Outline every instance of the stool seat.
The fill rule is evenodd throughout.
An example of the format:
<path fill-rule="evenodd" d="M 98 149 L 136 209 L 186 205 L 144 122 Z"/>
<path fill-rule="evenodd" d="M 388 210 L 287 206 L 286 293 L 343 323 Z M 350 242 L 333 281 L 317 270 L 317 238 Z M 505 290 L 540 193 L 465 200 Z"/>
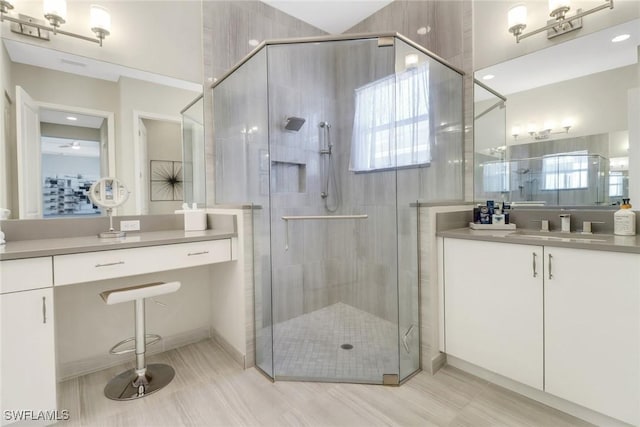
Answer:
<path fill-rule="evenodd" d="M 172 282 L 157 282 L 118 289 L 105 291 L 100 294 L 105 303 L 109 305 L 132 301 L 137 299 L 153 297 L 174 292 L 180 289 L 181 283 L 176 281 Z"/>
<path fill-rule="evenodd" d="M 180 289 L 182 283 L 176 281 L 172 282 L 157 282 L 106 291 L 100 294 L 105 303 L 109 305 L 133 301 L 134 305 L 135 327 L 135 337 L 124 340 L 112 347 L 110 353 L 119 354 L 135 351 L 136 357 L 136 368 L 127 370 L 115 377 L 105 386 L 104 393 L 107 398 L 114 400 L 130 400 L 140 398 L 159 390 L 171 382 L 175 374 L 171 366 L 163 364 L 151 364 L 147 366 L 145 358 L 146 346 L 161 339 L 158 335 L 146 334 L 145 327 L 145 299 L 174 292 Z M 121 345 L 135 340 L 135 349 L 116 351 Z M 152 342 L 146 343 L 146 337 L 153 338 Z"/>

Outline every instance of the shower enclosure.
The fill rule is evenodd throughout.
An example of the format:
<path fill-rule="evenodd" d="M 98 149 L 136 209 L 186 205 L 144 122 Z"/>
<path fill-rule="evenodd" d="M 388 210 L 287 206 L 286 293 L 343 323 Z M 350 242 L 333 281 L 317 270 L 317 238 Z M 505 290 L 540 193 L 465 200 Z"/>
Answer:
<path fill-rule="evenodd" d="M 272 379 L 398 384 L 420 368 L 419 250 L 418 233 L 420 201 L 462 199 L 463 170 L 462 73 L 398 34 L 267 41 L 213 85 L 216 204 L 251 203 L 253 218 L 253 266 L 255 297 L 256 366 Z"/>

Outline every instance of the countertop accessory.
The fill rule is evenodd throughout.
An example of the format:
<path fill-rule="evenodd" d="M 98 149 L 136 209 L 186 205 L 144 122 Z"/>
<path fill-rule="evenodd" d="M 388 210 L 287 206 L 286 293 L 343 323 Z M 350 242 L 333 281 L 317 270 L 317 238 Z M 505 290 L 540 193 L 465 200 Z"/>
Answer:
<path fill-rule="evenodd" d="M 207 222 L 206 213 L 204 209 L 198 209 L 195 202 L 190 209 L 187 204 L 183 203 L 181 210 L 176 210 L 175 213 L 184 215 L 184 231 L 202 231 L 207 229 Z"/>
<path fill-rule="evenodd" d="M 636 234 L 636 215 L 631 209 L 630 199 L 624 198 L 619 210 L 614 213 L 614 234 L 624 236 L 631 236 Z"/>
<path fill-rule="evenodd" d="M 470 221 L 469 226 L 472 230 L 516 230 L 516 223 L 503 224 L 505 223 L 499 224 L 479 224 L 471 222 Z"/>
<path fill-rule="evenodd" d="M 118 179 L 111 177 L 104 177 L 93 183 L 89 191 L 89 197 L 93 203 L 105 209 L 109 219 L 109 231 L 99 233 L 99 238 L 113 238 L 124 237 L 126 233 L 122 231 L 116 231 L 113 226 L 113 221 L 112 217 L 113 209 L 125 203 L 129 196 L 129 192 L 125 186 Z"/>
<path fill-rule="evenodd" d="M 145 355 L 147 342 L 147 338 L 151 338 L 150 344 L 157 342 L 162 338 L 157 335 L 147 335 L 145 329 L 145 299 L 174 292 L 180 289 L 181 282 L 157 282 L 103 292 L 100 295 L 107 305 L 111 305 L 123 302 L 134 301 L 135 313 L 135 337 L 124 340 L 112 347 L 110 351 L 111 354 L 120 354 L 135 352 L 136 356 L 136 367 L 128 370 L 111 379 L 105 387 L 104 392 L 106 397 L 113 400 L 131 400 L 140 398 L 159 390 L 169 384 L 175 375 L 175 371 L 171 366 L 164 364 L 154 364 L 146 365 Z M 135 348 L 123 350 L 117 349 L 122 345 L 135 340 Z"/>
<path fill-rule="evenodd" d="M 560 214 L 559 216 L 561 220 L 561 232 L 565 233 L 569 233 L 571 232 L 570 221 L 571 214 Z"/>

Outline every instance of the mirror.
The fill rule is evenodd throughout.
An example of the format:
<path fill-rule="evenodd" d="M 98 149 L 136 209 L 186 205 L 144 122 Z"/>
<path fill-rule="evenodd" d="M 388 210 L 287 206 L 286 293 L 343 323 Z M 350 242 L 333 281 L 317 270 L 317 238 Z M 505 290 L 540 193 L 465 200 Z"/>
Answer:
<path fill-rule="evenodd" d="M 205 152 L 204 125 L 204 98 L 201 94 L 189 105 L 182 112 L 182 123 L 183 175 L 184 179 L 183 188 L 183 193 L 184 201 L 189 206 L 193 206 L 194 203 L 199 206 L 206 206 L 206 187 L 205 158 L 203 154 Z"/>
<path fill-rule="evenodd" d="M 494 200 L 546 206 L 608 206 L 618 204 L 634 185 L 629 158 L 629 146 L 640 146 L 640 141 L 630 139 L 630 127 L 636 126 L 638 88 L 639 84 L 638 49 L 640 42 L 640 19 L 635 19 L 560 43 L 475 71 L 474 116 L 475 165 L 474 170 L 475 201 Z M 619 34 L 630 34 L 623 42 L 613 43 L 612 39 Z M 640 187 L 640 179 L 636 179 L 635 188 Z"/>
<path fill-rule="evenodd" d="M 131 190 L 131 198 L 117 210 L 119 215 L 171 213 L 182 205 L 182 191 L 164 192 L 152 165 L 170 163 L 180 170 L 178 180 L 182 181 L 182 110 L 202 93 L 201 27 L 192 24 L 201 22 L 200 2 L 157 1 L 141 2 L 105 1 L 114 23 L 112 34 L 105 39 L 103 47 L 61 35 L 51 35 L 48 42 L 13 32 L 8 22 L 0 23 L 0 82 L 3 92 L 0 106 L 3 110 L 0 125 L 0 207 L 11 209 L 13 218 L 45 218 L 67 216 L 102 215 L 102 210 L 87 202 L 89 186 L 100 177 L 116 177 Z M 87 2 L 70 2 L 68 8 L 68 31 L 84 34 L 84 9 L 90 8 Z M 40 1 L 27 1 L 16 4 L 19 13 L 39 17 L 42 5 Z M 142 30 L 134 18 L 142 13 L 153 15 Z M 167 26 L 178 27 L 168 35 Z M 174 17 L 178 7 L 180 19 Z"/>

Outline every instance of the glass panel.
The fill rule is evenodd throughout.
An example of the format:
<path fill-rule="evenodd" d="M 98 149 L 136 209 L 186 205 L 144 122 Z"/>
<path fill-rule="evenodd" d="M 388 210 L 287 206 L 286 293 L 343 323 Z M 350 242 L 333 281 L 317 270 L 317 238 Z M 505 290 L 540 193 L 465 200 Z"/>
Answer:
<path fill-rule="evenodd" d="M 274 365 L 276 379 L 295 379 L 382 383 L 384 374 L 398 375 L 396 205 L 396 173 L 391 169 L 356 174 L 350 167 L 356 139 L 354 127 L 358 120 L 375 120 L 372 116 L 356 117 L 355 93 L 363 87 L 394 75 L 394 47 L 378 47 L 376 39 L 365 40 L 269 46 L 270 161 L 271 175 L 272 246 L 274 332 Z M 363 215 L 367 217 L 308 220 L 300 219 L 282 220 L 286 216 Z M 286 129 L 297 119 L 305 119 L 299 130 Z M 377 135 L 389 145 L 389 132 Z M 394 108 L 392 103 L 379 108 Z"/>
<path fill-rule="evenodd" d="M 201 95 L 186 109 L 182 113 L 183 159 L 183 192 L 184 202 L 191 206 L 194 202 L 200 206 L 206 205 L 205 149 L 204 136 L 204 113 L 203 109 L 204 105 L 204 101 Z"/>
<path fill-rule="evenodd" d="M 396 74 L 396 121 L 395 133 L 397 166 L 407 166 L 405 159 L 409 151 L 415 160 L 424 155 L 428 156 L 428 162 L 418 161 L 413 164 L 419 167 L 402 167 L 398 169 L 397 186 L 398 280 L 398 312 L 400 381 L 420 368 L 420 337 L 418 261 L 418 235 L 419 209 L 416 202 L 462 199 L 463 151 L 462 94 L 462 76 L 400 40 L 396 40 L 395 70 Z"/>
<path fill-rule="evenodd" d="M 269 161 L 266 50 L 264 48 L 213 89 L 213 108 L 215 151 L 216 155 L 215 180 L 216 188 L 215 195 L 217 204 L 252 204 L 253 223 L 255 314 L 256 346 L 256 366 L 273 378 L 271 284 L 269 184 Z"/>
<path fill-rule="evenodd" d="M 476 201 L 489 200 L 509 201 L 508 195 L 511 190 L 510 184 L 511 166 L 506 156 L 506 105 L 503 100 L 476 82 L 474 86 L 474 164 L 474 195 Z"/>

